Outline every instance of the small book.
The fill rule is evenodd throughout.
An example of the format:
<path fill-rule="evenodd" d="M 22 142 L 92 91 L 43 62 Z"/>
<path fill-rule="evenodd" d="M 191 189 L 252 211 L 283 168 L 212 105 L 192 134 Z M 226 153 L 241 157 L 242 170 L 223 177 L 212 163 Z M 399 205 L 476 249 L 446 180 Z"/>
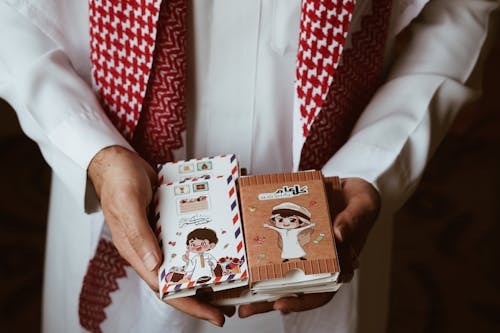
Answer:
<path fill-rule="evenodd" d="M 340 268 L 333 234 L 330 213 L 324 179 L 320 171 L 305 171 L 307 172 L 240 177 L 239 182 L 239 191 L 249 271 L 249 286 L 238 291 L 217 293 L 216 304 L 225 305 L 276 299 L 281 297 L 303 293 L 333 292 L 340 287 L 339 278 Z M 339 178 L 333 177 L 326 180 L 331 188 L 340 189 Z"/>
<path fill-rule="evenodd" d="M 216 291 L 248 284 L 248 271 L 245 253 L 245 248 L 236 187 L 238 172 L 237 160 L 234 155 L 227 155 L 165 164 L 159 171 L 160 183 L 156 195 L 156 216 L 157 224 L 156 233 L 165 259 L 159 270 L 160 295 L 162 299 L 194 295 L 198 289 L 209 287 Z"/>
<path fill-rule="evenodd" d="M 156 195 L 157 233 L 164 256 L 164 261 L 159 271 L 160 295 L 162 299 L 193 295 L 199 290 L 211 289 L 212 301 L 216 304 L 225 305 L 277 299 L 289 295 L 335 291 L 339 288 L 339 265 L 332 228 L 329 204 L 325 184 L 335 193 L 339 193 L 340 183 L 337 177 L 325 179 L 319 170 L 293 173 L 239 177 L 237 158 L 233 155 L 220 156 L 165 164 L 159 172 L 160 184 Z"/>

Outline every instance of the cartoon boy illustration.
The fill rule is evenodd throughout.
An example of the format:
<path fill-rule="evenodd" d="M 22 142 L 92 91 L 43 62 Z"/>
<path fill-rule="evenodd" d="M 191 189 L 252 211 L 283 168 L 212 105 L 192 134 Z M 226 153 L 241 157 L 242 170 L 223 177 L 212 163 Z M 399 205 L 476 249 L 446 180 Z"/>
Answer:
<path fill-rule="evenodd" d="M 217 260 L 210 254 L 206 252 L 209 251 L 215 247 L 218 241 L 215 231 L 207 228 L 199 228 L 190 232 L 187 237 L 186 242 L 187 248 L 186 253 L 181 257 L 186 263 L 185 271 L 191 273 L 191 280 L 200 283 L 208 282 L 213 276 L 213 271 L 217 264 Z M 190 253 L 192 254 L 190 259 Z"/>
<path fill-rule="evenodd" d="M 311 231 L 305 238 L 303 233 L 306 229 L 310 229 L 316 225 L 310 222 L 311 214 L 309 210 L 297 204 L 289 202 L 284 202 L 273 207 L 270 220 L 275 225 L 264 224 L 264 227 L 269 228 L 277 232 L 280 236 L 281 249 L 282 249 L 281 257 L 284 263 L 290 259 L 299 258 L 305 260 L 306 253 L 302 246 L 306 244 L 309 240 Z"/>

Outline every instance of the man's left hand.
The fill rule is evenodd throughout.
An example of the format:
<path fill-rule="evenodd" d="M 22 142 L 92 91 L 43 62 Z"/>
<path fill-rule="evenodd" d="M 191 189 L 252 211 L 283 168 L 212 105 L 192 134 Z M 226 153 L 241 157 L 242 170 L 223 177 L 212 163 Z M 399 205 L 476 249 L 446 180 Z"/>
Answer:
<path fill-rule="evenodd" d="M 342 274 L 344 280 L 351 275 L 358 265 L 358 257 L 365 243 L 370 230 L 378 216 L 380 208 L 380 198 L 376 189 L 369 183 L 359 178 L 347 178 L 342 180 L 342 193 L 345 203 L 345 207 L 335 218 L 333 224 L 333 230 L 341 264 Z M 298 297 L 286 297 L 273 302 L 262 302 L 243 305 L 239 306 L 239 316 L 243 318 L 251 316 L 255 314 L 276 310 L 280 311 L 284 314 L 309 310 L 323 306 L 331 300 L 335 293 L 322 293 L 318 294 L 312 294 L 302 295 Z"/>

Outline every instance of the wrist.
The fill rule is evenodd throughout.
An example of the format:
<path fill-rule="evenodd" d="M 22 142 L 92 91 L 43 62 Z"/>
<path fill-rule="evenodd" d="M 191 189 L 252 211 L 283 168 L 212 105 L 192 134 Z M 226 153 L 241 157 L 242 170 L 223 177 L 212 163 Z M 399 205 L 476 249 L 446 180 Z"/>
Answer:
<path fill-rule="evenodd" d="M 106 178 L 106 174 L 116 163 L 117 159 L 125 157 L 123 155 L 135 154 L 128 149 L 118 145 L 112 145 L 114 146 L 109 146 L 102 149 L 93 157 L 87 169 L 87 175 L 91 181 L 99 198 L 101 196 L 101 192 L 102 186 Z"/>

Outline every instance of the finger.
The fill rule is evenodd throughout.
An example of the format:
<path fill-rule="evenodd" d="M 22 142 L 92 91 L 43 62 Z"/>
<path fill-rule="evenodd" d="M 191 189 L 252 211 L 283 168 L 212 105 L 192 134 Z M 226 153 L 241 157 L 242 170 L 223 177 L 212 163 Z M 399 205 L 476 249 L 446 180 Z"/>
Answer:
<path fill-rule="evenodd" d="M 158 180 L 158 176 L 157 174 L 151 165 L 145 161 L 146 160 L 141 159 L 141 164 L 142 162 L 143 167 L 147 174 L 150 181 L 151 187 L 154 188 L 157 186 Z"/>
<path fill-rule="evenodd" d="M 342 189 L 346 205 L 343 211 L 338 214 L 334 221 L 334 235 L 340 243 L 352 243 L 356 250 L 358 254 L 368 234 L 379 213 L 380 201 L 377 191 L 368 183 L 362 180 L 350 178 L 345 181 Z"/>
<path fill-rule="evenodd" d="M 256 302 L 258 303 L 253 303 L 241 305 L 238 310 L 240 319 L 241 318 L 245 318 L 256 314 L 268 312 L 274 310 L 274 302 Z"/>
<path fill-rule="evenodd" d="M 113 241 L 118 250 L 124 259 L 128 261 L 137 272 L 148 284 L 154 290 L 158 290 L 158 285 L 156 271 L 161 262 L 162 255 L 156 238 L 153 233 L 147 221 L 146 212 L 137 201 L 132 200 L 128 200 L 124 202 L 133 202 L 130 204 L 123 204 L 121 209 L 117 208 L 115 204 L 108 204 L 105 212 L 105 216 L 112 235 Z"/>
<path fill-rule="evenodd" d="M 362 226 L 362 223 L 369 218 L 367 218 L 369 213 L 363 205 L 363 201 L 356 197 L 348 199 L 346 207 L 340 212 L 335 219 L 333 224 L 334 230 L 334 234 L 340 242 L 346 242 L 351 241 L 352 237 Z"/>
<path fill-rule="evenodd" d="M 161 263 L 162 254 L 159 247 L 157 239 L 148 223 L 145 211 L 143 214 L 134 216 L 132 214 L 128 217 L 122 220 L 127 237 L 129 243 L 139 258 L 141 259 L 144 266 L 148 271 L 152 272 L 156 270 Z"/>
<path fill-rule="evenodd" d="M 159 292 L 159 286 L 158 275 L 157 270 L 153 271 L 149 271 L 144 265 L 142 261 L 139 257 L 126 238 L 122 240 L 118 241 L 113 239 L 114 244 L 122 244 L 123 248 L 117 247 L 120 254 L 134 269 L 137 273 L 148 285 L 154 292 Z"/>
<path fill-rule="evenodd" d="M 224 311 L 216 307 L 206 303 L 202 302 L 194 297 L 184 297 L 182 298 L 177 298 L 165 301 L 168 304 L 183 312 L 184 312 L 200 319 L 206 320 L 217 326 L 222 327 L 225 321 L 224 315 Z"/>
<path fill-rule="evenodd" d="M 333 229 L 334 235 L 337 241 L 337 249 L 339 253 L 339 257 L 341 269 L 341 275 L 340 279 L 345 282 L 351 279 L 354 271 L 359 265 L 358 256 L 378 215 L 380 204 L 378 193 L 373 186 L 363 180 L 355 178 L 348 178 L 343 181 L 342 192 L 345 203 L 345 207 L 336 217 L 333 224 Z"/>
<path fill-rule="evenodd" d="M 366 212 L 363 203 L 358 199 L 352 199 L 348 204 L 345 210 L 338 215 L 334 222 L 334 234 L 338 242 L 337 249 L 338 247 L 341 270 L 341 280 L 348 281 L 352 278 L 354 270 L 359 266 L 358 256 L 365 242 L 369 232 L 374 222 L 370 212 Z"/>
<path fill-rule="evenodd" d="M 298 297 L 290 297 L 282 298 L 274 302 L 273 308 L 279 311 L 284 314 L 287 314 L 291 312 L 298 312 L 305 311 L 317 308 L 322 306 L 329 302 L 333 297 L 335 293 L 319 293 L 317 294 L 312 294 L 302 295 Z"/>
<path fill-rule="evenodd" d="M 234 306 L 220 306 L 216 307 L 219 308 L 226 316 L 231 317 L 235 314 L 236 310 L 236 307 Z"/>
<path fill-rule="evenodd" d="M 209 289 L 199 289 L 194 297 L 195 298 L 200 302 L 206 304 L 210 304 L 212 300 L 213 302 L 214 296 L 213 292 L 210 287 Z M 227 305 L 214 305 L 216 308 L 223 312 L 226 316 L 230 317 L 233 316 L 236 310 L 235 306 Z"/>
<path fill-rule="evenodd" d="M 123 192 L 129 192 L 117 196 L 116 201 L 110 207 L 111 215 L 110 228 L 113 235 L 117 234 L 121 237 L 125 236 L 129 244 L 141 260 L 143 265 L 148 271 L 152 272 L 156 270 L 161 262 L 162 255 L 156 238 L 149 224 L 147 217 L 147 204 L 136 198 L 138 197 L 132 190 Z"/>
<path fill-rule="evenodd" d="M 340 244 L 349 244 L 357 255 L 360 252 L 367 236 L 373 225 L 375 220 L 372 211 L 366 209 L 365 205 L 362 200 L 355 198 L 349 202 L 345 210 L 340 213 L 335 219 L 333 227 L 334 235 Z"/>

